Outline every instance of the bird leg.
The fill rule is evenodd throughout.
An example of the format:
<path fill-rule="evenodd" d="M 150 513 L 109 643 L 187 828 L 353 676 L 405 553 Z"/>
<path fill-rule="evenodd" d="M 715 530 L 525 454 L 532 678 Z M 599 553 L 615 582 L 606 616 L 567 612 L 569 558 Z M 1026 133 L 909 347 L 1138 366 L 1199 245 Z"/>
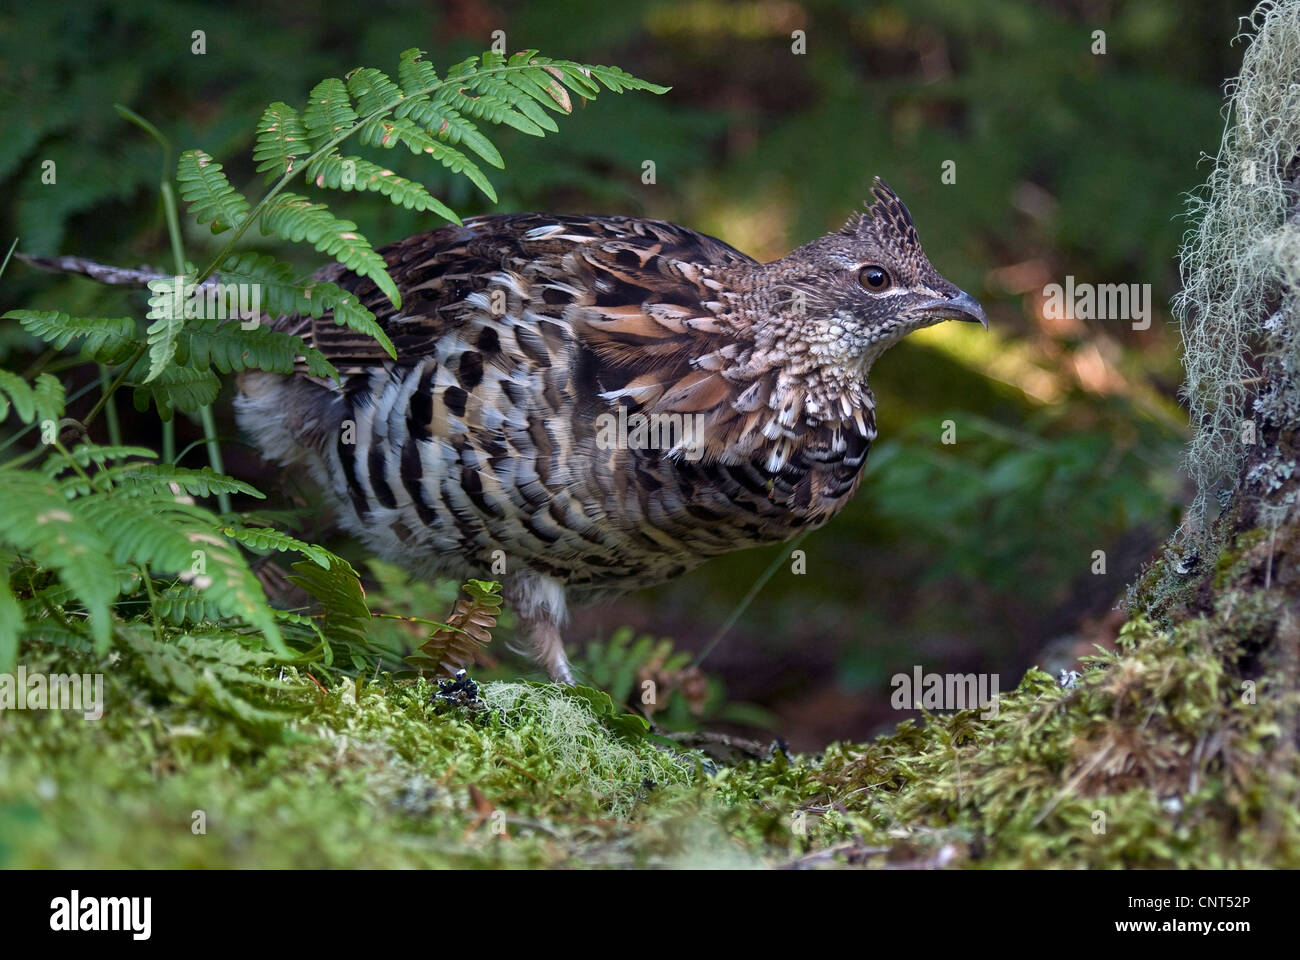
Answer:
<path fill-rule="evenodd" d="M 572 686 L 574 682 L 570 665 L 564 649 L 561 627 L 567 619 L 567 606 L 563 585 L 558 580 L 528 571 L 522 571 L 507 578 L 502 595 L 517 617 L 520 633 L 528 645 L 521 652 L 530 656 L 545 668 L 552 681 Z"/>

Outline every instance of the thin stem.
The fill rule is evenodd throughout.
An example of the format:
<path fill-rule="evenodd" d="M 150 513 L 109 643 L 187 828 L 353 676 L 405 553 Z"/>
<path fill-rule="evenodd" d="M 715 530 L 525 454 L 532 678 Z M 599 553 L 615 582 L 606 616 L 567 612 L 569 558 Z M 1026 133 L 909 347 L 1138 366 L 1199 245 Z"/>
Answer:
<path fill-rule="evenodd" d="M 223 460 L 217 438 L 217 433 L 214 414 L 211 406 L 205 406 L 200 409 L 200 416 L 205 436 L 205 441 L 210 465 L 213 471 L 219 474 L 224 474 Z M 218 504 L 221 514 L 227 514 L 231 513 L 231 503 L 229 494 L 225 492 L 217 493 Z"/>
<path fill-rule="evenodd" d="M 67 461 L 69 465 L 92 490 L 96 489 L 94 482 L 86 471 L 77 462 L 56 437 L 51 444 L 63 457 Z"/>
<path fill-rule="evenodd" d="M 110 400 L 105 403 L 106 421 L 110 442 L 113 446 L 120 446 L 122 442 L 120 426 L 116 405 Z M 102 390 L 107 393 L 109 386 L 109 371 L 105 365 L 99 364 L 99 380 Z"/>
<path fill-rule="evenodd" d="M 140 344 L 127 362 L 123 364 L 120 372 L 107 391 L 102 393 L 100 398 L 83 421 L 83 426 L 89 426 L 103 409 L 111 397 L 121 385 L 129 373 L 144 355 L 147 349 L 147 344 Z"/>
<path fill-rule="evenodd" d="M 170 181 L 172 148 L 169 140 L 149 121 L 123 105 L 116 104 L 115 108 L 119 114 L 148 133 L 161 146 L 163 155 L 159 187 L 172 254 L 174 274 L 181 277 L 186 273 L 183 239 L 175 195 Z M 171 464 L 175 462 L 175 417 L 162 422 L 162 461 Z M 208 445 L 210 465 L 215 472 L 223 473 L 221 455 L 214 438 Z M 210 406 L 204 406 L 200 411 L 205 433 L 215 438 L 214 420 Z M 229 511 L 229 496 L 221 493 L 217 498 L 222 511 Z"/>
<path fill-rule="evenodd" d="M 149 600 L 149 607 L 156 643 L 163 643 L 162 629 L 157 614 L 157 598 L 150 573 L 146 566 L 142 564 L 135 564 L 140 572 Z"/>
<path fill-rule="evenodd" d="M 694 661 L 693 666 L 698 667 L 726 635 L 777 570 L 810 533 L 811 529 L 804 529 L 789 544 L 788 549 L 778 554 L 721 626 Z"/>

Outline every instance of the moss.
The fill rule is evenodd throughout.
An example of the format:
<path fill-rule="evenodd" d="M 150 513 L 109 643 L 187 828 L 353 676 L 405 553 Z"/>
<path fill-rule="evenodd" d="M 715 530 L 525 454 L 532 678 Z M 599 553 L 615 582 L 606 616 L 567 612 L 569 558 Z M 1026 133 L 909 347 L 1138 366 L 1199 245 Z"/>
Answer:
<path fill-rule="evenodd" d="M 425 681 L 343 682 L 323 693 L 309 677 L 285 671 L 283 698 L 306 709 L 270 739 L 200 702 L 157 701 L 144 676 L 128 665 L 89 662 L 61 651 L 35 657 L 28 669 L 104 671 L 107 707 L 98 723 L 60 712 L 0 712 L 0 867 L 290 867 L 911 865 L 1116 867 L 1300 866 L 1300 811 L 1284 801 L 1300 789 L 1296 755 L 1285 734 L 1295 729 L 1295 691 L 1250 654 L 1254 636 L 1278 615 L 1266 604 L 1245 617 L 1198 618 L 1166 631 L 1137 618 L 1124 627 L 1118 650 L 1089 658 L 1078 684 L 1069 690 L 1033 669 L 988 720 L 971 711 L 904 722 L 891 734 L 865 744 L 831 744 L 820 756 L 773 756 L 711 771 L 693 754 L 617 733 L 577 698 L 550 686 L 485 683 L 480 710 L 435 703 Z M 206 815 L 206 834 L 192 832 L 194 811 Z"/>
<path fill-rule="evenodd" d="M 1270 540 L 1270 531 L 1258 528 L 1242 532 L 1237 536 L 1232 544 L 1223 548 L 1220 552 L 1215 564 L 1215 574 L 1213 585 L 1216 590 L 1221 589 L 1238 576 L 1243 561 L 1249 561 L 1251 552 L 1256 548 Z"/>

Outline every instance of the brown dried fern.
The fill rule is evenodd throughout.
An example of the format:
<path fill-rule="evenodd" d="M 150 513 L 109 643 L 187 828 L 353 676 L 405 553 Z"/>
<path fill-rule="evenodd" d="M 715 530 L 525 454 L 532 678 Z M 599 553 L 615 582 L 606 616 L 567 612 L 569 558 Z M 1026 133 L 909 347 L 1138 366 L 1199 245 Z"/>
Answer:
<path fill-rule="evenodd" d="M 424 673 L 440 676 L 453 677 L 456 671 L 473 663 L 479 651 L 489 643 L 499 615 L 502 602 L 499 583 L 469 579 L 462 588 L 467 596 L 460 598 L 445 625 L 439 626 L 406 661 Z"/>

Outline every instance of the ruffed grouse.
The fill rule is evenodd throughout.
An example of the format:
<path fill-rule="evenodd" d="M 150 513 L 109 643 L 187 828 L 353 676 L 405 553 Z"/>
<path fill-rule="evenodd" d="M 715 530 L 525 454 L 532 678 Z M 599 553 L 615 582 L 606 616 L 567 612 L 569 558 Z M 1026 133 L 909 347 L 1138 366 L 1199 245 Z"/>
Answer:
<path fill-rule="evenodd" d="M 854 494 L 876 427 L 867 373 L 881 353 L 912 331 L 950 318 L 986 323 L 980 304 L 939 275 L 923 252 L 907 208 L 878 178 L 868 207 L 839 230 L 770 263 L 759 263 L 715 238 L 666 222 L 637 218 L 527 214 L 482 216 L 403 240 L 381 250 L 403 299 L 398 312 L 372 282 L 334 266 L 324 276 L 350 290 L 377 316 L 398 351 L 394 362 L 375 341 L 325 320 L 291 316 L 275 322 L 328 355 L 344 376 L 341 384 L 300 375 L 244 374 L 238 417 L 268 459 L 306 466 L 329 493 L 342 524 L 379 556 L 401 563 L 416 574 L 499 579 L 534 654 L 555 681 L 573 682 L 560 633 L 569 600 L 585 601 L 663 582 L 731 550 L 784 541 L 833 517 Z"/>

